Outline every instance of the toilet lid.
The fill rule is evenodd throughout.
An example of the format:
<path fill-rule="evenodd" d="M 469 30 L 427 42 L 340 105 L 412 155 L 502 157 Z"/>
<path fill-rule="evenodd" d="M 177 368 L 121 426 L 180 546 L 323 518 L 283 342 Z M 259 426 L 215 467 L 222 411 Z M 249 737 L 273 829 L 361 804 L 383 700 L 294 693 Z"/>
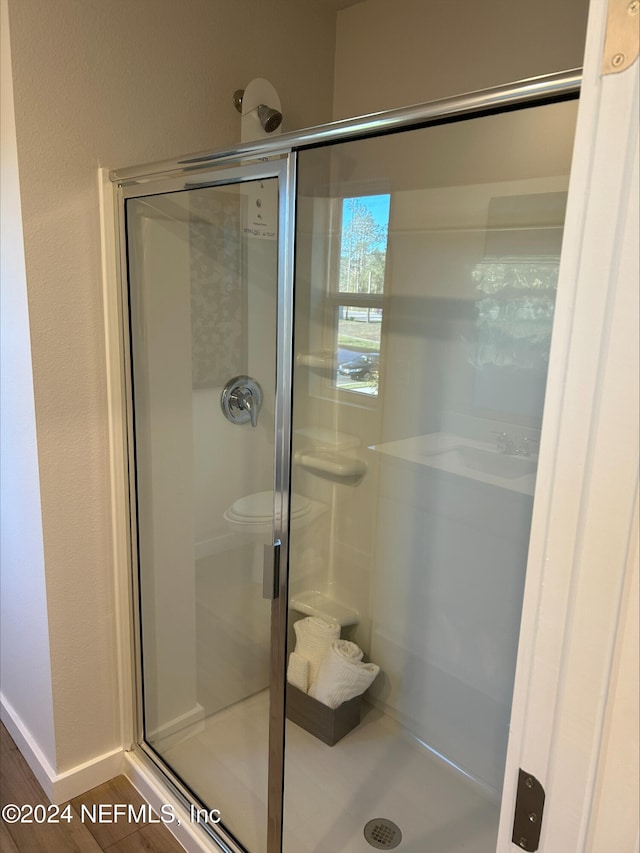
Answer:
<path fill-rule="evenodd" d="M 254 521 L 270 521 L 273 515 L 273 491 L 264 491 L 239 498 L 231 507 L 228 512 L 232 517 Z M 301 495 L 293 493 L 291 500 L 291 518 L 297 518 L 304 515 L 310 511 L 310 505 L 308 499 Z"/>

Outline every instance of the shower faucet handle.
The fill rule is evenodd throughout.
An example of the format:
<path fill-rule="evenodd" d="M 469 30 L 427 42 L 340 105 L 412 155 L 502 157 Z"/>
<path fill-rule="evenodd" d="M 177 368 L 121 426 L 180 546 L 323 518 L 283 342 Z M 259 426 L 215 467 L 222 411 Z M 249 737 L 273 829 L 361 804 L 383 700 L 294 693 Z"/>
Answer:
<path fill-rule="evenodd" d="M 250 419 L 252 427 L 257 427 L 257 421 L 258 411 L 256 403 L 254 399 L 253 392 L 249 387 L 245 389 L 239 389 L 237 393 L 237 404 L 240 409 L 249 412 Z"/>
<path fill-rule="evenodd" d="M 224 414 L 230 422 L 236 424 L 251 423 L 252 427 L 257 427 L 258 414 L 262 406 L 263 394 L 260 384 L 249 376 L 242 375 L 232 378 L 223 389 L 221 397 L 221 407 Z"/>

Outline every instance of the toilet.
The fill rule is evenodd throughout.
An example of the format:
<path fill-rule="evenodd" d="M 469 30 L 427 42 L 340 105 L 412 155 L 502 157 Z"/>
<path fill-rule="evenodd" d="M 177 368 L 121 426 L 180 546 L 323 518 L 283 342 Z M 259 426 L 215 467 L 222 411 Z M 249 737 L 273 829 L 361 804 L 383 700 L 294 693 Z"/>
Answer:
<path fill-rule="evenodd" d="M 236 532 L 248 534 L 254 536 L 264 536 L 268 539 L 272 536 L 273 516 L 273 491 L 264 491 L 239 498 L 224 513 L 224 518 L 230 528 Z M 306 497 L 293 493 L 291 500 L 291 511 L 290 520 L 292 524 L 308 515 L 311 511 L 312 506 L 310 501 Z"/>
<path fill-rule="evenodd" d="M 254 550 L 251 574 L 252 581 L 261 583 L 264 556 L 263 546 L 273 541 L 273 491 L 269 490 L 252 494 L 239 498 L 223 513 L 224 520 L 233 532 L 246 536 L 254 542 Z M 312 512 L 313 502 L 302 495 L 294 493 L 291 497 L 290 523 L 293 528 L 308 522 L 316 514 Z"/>

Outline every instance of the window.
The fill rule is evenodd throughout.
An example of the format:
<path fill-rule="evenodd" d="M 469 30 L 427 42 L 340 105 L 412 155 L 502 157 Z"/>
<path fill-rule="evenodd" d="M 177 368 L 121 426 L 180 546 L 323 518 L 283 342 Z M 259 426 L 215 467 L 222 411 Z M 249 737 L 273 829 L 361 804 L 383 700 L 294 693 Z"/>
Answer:
<path fill-rule="evenodd" d="M 333 385 L 341 390 L 377 397 L 379 391 L 381 336 L 383 313 L 383 297 L 386 261 L 390 198 L 389 194 L 348 198 L 343 200 L 340 245 L 339 271 L 336 290 L 331 295 L 334 320 L 336 367 Z"/>

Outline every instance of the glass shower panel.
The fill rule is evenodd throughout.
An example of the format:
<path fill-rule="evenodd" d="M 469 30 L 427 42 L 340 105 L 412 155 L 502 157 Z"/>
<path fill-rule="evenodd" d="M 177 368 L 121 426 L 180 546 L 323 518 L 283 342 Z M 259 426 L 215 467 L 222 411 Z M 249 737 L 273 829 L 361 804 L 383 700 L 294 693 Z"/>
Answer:
<path fill-rule="evenodd" d="M 293 527 L 291 534 L 284 841 L 285 853 L 363 853 L 371 847 L 435 853 L 491 853 L 495 851 L 548 359 L 577 102 L 563 102 L 300 152 L 298 173 L 292 490 L 322 508 L 313 525 Z M 380 229 L 365 262 L 345 241 L 344 212 L 353 198 L 366 210 L 366 197 L 388 197 L 388 221 L 369 221 L 371 234 Z M 344 286 L 345 273 L 364 265 L 383 272 L 370 293 L 368 274 L 359 287 Z"/>
<path fill-rule="evenodd" d="M 276 346 L 278 181 L 271 178 L 134 198 L 127 202 L 132 367 L 135 422 L 135 452 L 144 732 L 145 741 L 209 810 L 218 809 L 224 828 L 252 851 L 266 851 L 270 621 L 270 602 L 262 597 L 262 550 L 273 539 L 274 417 Z"/>

